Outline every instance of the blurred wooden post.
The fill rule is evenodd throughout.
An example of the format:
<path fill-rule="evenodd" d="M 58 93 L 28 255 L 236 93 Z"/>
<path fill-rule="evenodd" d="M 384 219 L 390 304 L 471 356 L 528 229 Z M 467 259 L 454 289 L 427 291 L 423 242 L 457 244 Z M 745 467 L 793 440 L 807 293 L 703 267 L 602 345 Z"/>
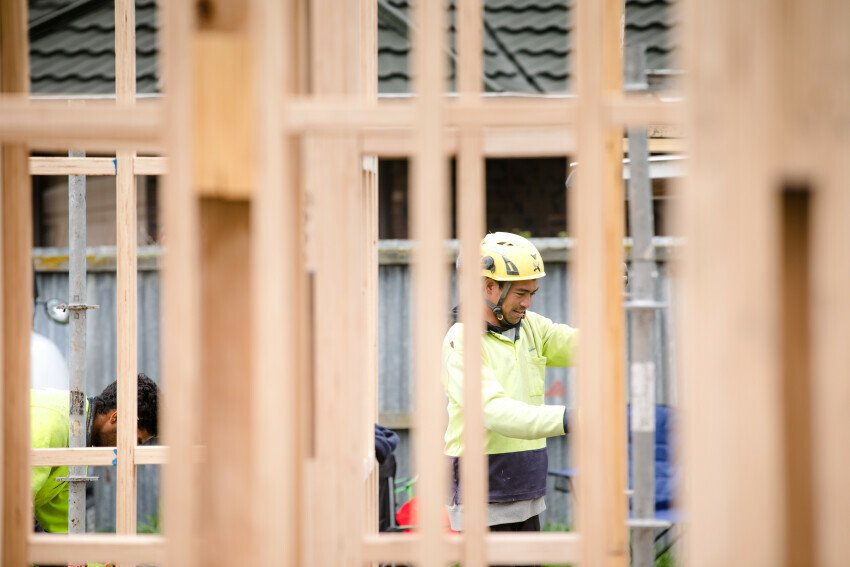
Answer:
<path fill-rule="evenodd" d="M 255 145 L 259 122 L 255 84 L 256 52 L 249 16 L 254 4 L 230 0 L 217 0 L 196 5 L 196 28 L 191 30 L 192 153 L 191 160 L 198 218 L 200 282 L 200 374 L 204 380 L 198 392 L 202 405 L 198 424 L 202 443 L 207 447 L 207 461 L 199 478 L 198 516 L 202 545 L 199 551 L 199 563 L 215 565 L 250 564 L 256 560 L 257 546 L 253 528 L 255 498 L 243 498 L 235 488 L 243 483 L 258 447 L 254 427 L 254 318 L 252 221 L 255 209 L 252 203 L 255 186 Z"/>
<path fill-rule="evenodd" d="M 378 211 L 378 155 L 364 155 L 362 172 L 361 216 L 364 222 L 361 238 L 364 254 L 363 263 L 364 269 L 362 289 L 365 328 L 363 333 L 364 363 L 364 420 L 360 427 L 368 449 L 366 466 L 371 472 L 366 480 L 365 512 L 366 510 L 366 533 L 377 533 L 379 517 L 379 467 L 371 456 L 374 451 L 374 423 L 378 423 L 378 371 L 378 240 L 379 236 Z M 378 81 L 377 53 L 378 49 L 378 4 L 370 0 L 360 0 L 360 51 L 361 69 L 360 73 L 361 93 L 364 102 L 377 103 Z M 362 146 L 362 137 L 357 144 Z"/>
<path fill-rule="evenodd" d="M 194 29 L 193 6 L 185 2 L 168 2 L 163 5 L 164 33 L 163 63 L 166 91 L 168 173 L 163 180 L 163 219 L 167 249 L 163 256 L 162 291 L 162 375 L 168 386 L 164 399 L 163 440 L 171 452 L 171 460 L 163 469 L 163 529 L 168 542 L 168 564 L 190 567 L 203 565 L 200 555 L 199 499 L 198 480 L 203 468 L 192 457 L 192 447 L 201 443 L 199 422 L 201 410 L 199 402 L 201 387 L 199 229 L 198 202 L 193 190 L 192 104 L 191 97 L 191 49 Z"/>
<path fill-rule="evenodd" d="M 363 293 L 373 247 L 363 245 L 370 237 L 364 233 L 372 219 L 363 216 L 364 197 L 372 191 L 364 186 L 363 165 L 357 136 L 351 131 L 307 134 L 305 146 L 305 181 L 312 208 L 312 232 L 308 235 L 311 264 L 315 267 L 313 305 L 315 372 L 313 429 L 315 433 L 313 468 L 311 544 L 314 565 L 359 564 L 361 530 L 352 529 L 351 519 L 361 518 L 365 507 L 364 464 L 373 465 L 367 460 L 374 446 L 367 443 L 363 428 L 375 415 L 366 415 L 367 405 L 361 396 L 370 391 L 366 369 L 370 327 L 367 321 L 377 314 L 365 311 L 372 303 Z M 361 59 L 362 9 L 360 0 L 313 0 L 310 5 L 310 40 L 312 93 L 316 98 L 344 97 L 352 102 L 363 97 Z"/>
<path fill-rule="evenodd" d="M 30 443 L 29 417 L 30 337 L 32 322 L 33 291 L 31 185 L 28 169 L 28 147 L 22 143 L 4 143 L 0 148 L 0 189 L 2 196 L 0 215 L 0 244 L 2 252 L 2 262 L 0 282 L 2 333 L 0 337 L 0 358 L 3 375 L 0 385 L 0 421 L 3 465 L 0 474 L 0 503 L 2 510 L 0 517 L 0 563 L 7 565 L 22 565 L 26 564 L 27 536 L 32 530 L 32 496 L 28 458 Z M 27 32 L 27 2 L 23 0 L 11 0 L 0 3 L 0 93 L 29 93 L 29 66 Z"/>
<path fill-rule="evenodd" d="M 298 154 L 295 142 L 285 129 L 284 110 L 297 89 L 295 85 L 299 64 L 297 2 L 256 2 L 252 24 L 258 47 L 255 82 L 258 104 L 253 118 L 257 123 L 257 154 L 253 158 L 256 182 L 252 220 L 254 368 L 255 380 L 252 396 L 254 433 L 256 442 L 252 465 L 253 512 L 252 527 L 257 545 L 257 565 L 302 565 L 303 561 L 305 511 L 304 478 L 305 431 L 303 390 L 309 385 L 308 356 L 309 349 L 308 298 L 304 261 L 304 230 L 302 193 L 298 183 Z M 280 333 L 281 326 L 291 323 L 299 327 L 299 333 Z"/>
<path fill-rule="evenodd" d="M 413 49 L 411 62 L 415 81 L 411 90 L 417 94 L 417 114 L 415 150 L 411 157 L 410 186 L 411 233 L 416 243 L 411 277 L 413 294 L 414 394 L 413 465 L 420 475 L 417 484 L 419 504 L 418 519 L 422 541 L 413 563 L 424 566 L 437 566 L 447 563 L 447 549 L 443 542 L 443 519 L 447 480 L 441 433 L 445 430 L 447 418 L 440 376 L 442 331 L 445 327 L 444 315 L 448 309 L 448 269 L 443 243 L 448 236 L 448 193 L 446 159 L 442 143 L 443 121 L 443 107 L 442 96 L 446 89 L 445 58 L 445 5 L 440 2 L 418 2 L 414 8 L 411 38 Z"/>
<path fill-rule="evenodd" d="M 606 0 L 598 2 L 579 2 L 577 6 L 577 91 L 579 102 L 578 136 L 579 140 L 577 183 L 569 198 L 571 221 L 577 237 L 576 257 L 577 293 L 575 303 L 582 334 L 578 370 L 580 419 L 577 425 L 579 463 L 582 473 L 578 483 L 578 521 L 583 543 L 583 564 L 625 566 L 628 562 L 628 536 L 625 525 L 627 509 L 626 486 L 626 414 L 624 364 L 624 327 L 622 270 L 624 222 L 624 194 L 622 178 L 622 127 L 607 123 L 604 103 L 622 90 L 622 1 Z"/>

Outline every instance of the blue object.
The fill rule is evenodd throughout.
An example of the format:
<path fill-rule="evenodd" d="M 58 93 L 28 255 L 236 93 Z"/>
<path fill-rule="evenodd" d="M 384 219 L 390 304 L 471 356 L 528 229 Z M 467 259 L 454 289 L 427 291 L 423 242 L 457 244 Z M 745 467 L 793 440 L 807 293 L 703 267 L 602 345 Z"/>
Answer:
<path fill-rule="evenodd" d="M 681 469 L 673 460 L 674 444 L 674 435 L 677 425 L 677 411 L 669 406 L 657 405 L 655 409 L 655 442 L 655 487 L 656 519 L 662 519 L 676 523 L 680 520 L 678 512 L 674 507 L 673 501 L 680 483 Z M 549 470 L 548 474 L 555 477 L 564 478 L 569 481 L 578 474 L 578 467 L 566 468 L 568 469 Z M 632 485 L 631 432 L 629 432 L 629 489 Z"/>
<path fill-rule="evenodd" d="M 117 453 L 117 448 L 113 450 L 113 452 L 116 456 L 112 461 L 112 465 L 114 466 L 117 465 Z"/>

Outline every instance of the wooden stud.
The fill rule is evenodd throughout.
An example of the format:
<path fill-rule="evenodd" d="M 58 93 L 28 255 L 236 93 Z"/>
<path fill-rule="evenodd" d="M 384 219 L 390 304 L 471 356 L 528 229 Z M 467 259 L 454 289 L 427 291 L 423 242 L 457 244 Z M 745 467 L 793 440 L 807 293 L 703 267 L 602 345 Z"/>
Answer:
<path fill-rule="evenodd" d="M 309 325 L 304 324 L 302 330 L 281 340 L 279 329 L 282 321 L 306 321 L 308 311 L 304 262 L 302 206 L 296 172 L 297 154 L 291 139 L 282 135 L 279 125 L 294 83 L 293 55 L 295 22 L 290 17 L 294 2 L 266 2 L 257 4 L 252 26 L 258 39 L 256 80 L 259 102 L 254 118 L 257 122 L 256 184 L 253 201 L 252 238 L 254 360 L 253 423 L 258 447 L 275 447 L 275 451 L 257 450 L 252 457 L 254 516 L 252 526 L 257 544 L 256 558 L 258 565 L 301 564 L 303 510 L 299 488 L 303 486 L 303 406 L 300 392 L 309 376 L 304 364 Z M 282 360 L 286 362 L 286 372 L 280 372 Z M 282 261 L 266 262 L 266 258 L 278 258 Z M 274 522 L 265 521 L 273 516 Z"/>
<path fill-rule="evenodd" d="M 117 294 L 116 307 L 117 317 L 118 437 L 118 455 L 116 493 L 116 533 L 123 535 L 136 535 L 136 470 L 134 455 L 137 437 L 137 377 L 138 372 L 137 335 L 138 322 L 137 263 L 137 237 L 136 184 L 133 172 L 134 150 L 118 150 L 116 157 L 116 180 Z M 131 106 L 135 103 L 136 92 L 135 37 L 135 10 L 133 0 L 115 0 L 116 104 Z"/>
<path fill-rule="evenodd" d="M 460 463 L 464 502 L 464 543 L 462 564 L 471 567 L 482 567 L 487 564 L 486 537 L 488 533 L 488 470 L 485 452 L 484 423 L 481 396 L 481 344 L 478 340 L 466 340 L 464 350 L 464 453 Z M 481 316 L 481 279 L 478 260 L 480 253 L 480 241 L 485 232 L 486 192 L 481 130 L 478 126 L 462 126 L 459 143 L 457 223 L 461 249 L 460 257 L 470 259 L 462 264 L 459 276 L 462 309 L 460 314 L 466 337 L 477 339 L 483 328 Z M 481 104 L 483 7 L 481 0 L 467 0 L 459 3 L 457 10 L 460 54 L 458 83 L 461 102 L 476 109 Z"/>
<path fill-rule="evenodd" d="M 441 148 L 443 117 L 441 98 L 445 87 L 444 62 L 444 5 L 439 2 L 422 2 L 415 6 L 413 18 L 417 33 L 413 35 L 413 65 L 418 105 L 417 141 L 412 159 L 410 182 L 411 200 L 411 232 L 416 243 L 412 275 L 414 326 L 414 402 L 413 463 L 420 476 L 417 483 L 422 544 L 414 562 L 420 565 L 441 565 L 447 562 L 442 544 L 443 504 L 447 490 L 442 441 L 438 432 L 444 431 L 447 419 L 441 382 L 433 378 L 441 373 L 441 333 L 433 332 L 444 327 L 443 314 L 449 309 L 447 291 L 448 273 L 442 249 L 443 241 L 448 235 L 448 198 L 445 156 Z"/>
<path fill-rule="evenodd" d="M 309 134 L 304 143 L 305 184 L 309 203 L 308 255 L 314 268 L 312 297 L 314 350 L 313 424 L 314 438 L 311 472 L 314 501 L 307 540 L 312 565 L 359 564 L 360 540 L 364 528 L 352 529 L 350 518 L 362 518 L 367 490 L 364 480 L 364 467 L 373 453 L 374 434 L 367 440 L 364 428 L 375 415 L 361 398 L 373 378 L 366 375 L 364 367 L 371 339 L 369 327 L 362 324 L 368 319 L 363 287 L 372 247 L 364 247 L 369 217 L 360 216 L 370 189 L 363 187 L 362 158 L 356 132 Z M 362 99 L 365 91 L 361 76 L 362 8 L 360 0 L 333 1 L 315 0 L 309 3 L 310 23 L 310 80 L 313 94 L 318 97 L 347 97 Z M 335 336 L 339 337 L 334 346 L 335 356 L 327 356 L 328 339 Z"/>
<path fill-rule="evenodd" d="M 850 469 L 850 450 L 845 433 L 850 429 L 850 385 L 846 370 L 850 365 L 850 353 L 846 339 L 850 334 L 850 292 L 846 283 L 850 280 L 850 201 L 850 163 L 845 156 L 850 155 L 850 135 L 847 128 L 850 105 L 850 43 L 841 25 L 850 15 L 850 7 L 846 2 L 823 0 L 812 5 L 794 4 L 796 21 L 803 28 L 793 30 L 800 35 L 788 49 L 799 51 L 792 60 L 795 72 L 803 73 L 795 88 L 797 105 L 788 137 L 812 136 L 810 140 L 801 140 L 795 151 L 800 152 L 805 145 L 811 173 L 805 177 L 812 183 L 810 300 L 811 304 L 811 422 L 813 537 L 813 565 L 840 565 L 850 558 L 850 540 L 840 527 L 850 505 L 850 488 L 846 482 Z"/>
<path fill-rule="evenodd" d="M 366 467 L 370 472 L 366 482 L 365 507 L 365 533 L 377 533 L 379 521 L 379 468 L 374 453 L 374 424 L 378 422 L 378 377 L 379 373 L 378 332 L 378 237 L 378 156 L 364 154 L 361 184 L 361 216 L 363 220 L 362 243 L 364 269 L 362 287 L 365 328 L 363 345 L 364 351 L 364 418 L 361 428 L 364 439 L 364 446 L 370 448 L 366 460 Z M 360 0 L 360 94 L 364 104 L 376 105 L 378 101 L 378 5 L 370 0 Z"/>
<path fill-rule="evenodd" d="M 201 244 L 201 373 L 203 377 L 201 428 L 203 442 L 208 452 L 208 462 L 200 484 L 200 520 L 204 545 L 199 558 L 202 564 L 236 564 L 250 556 L 253 543 L 252 521 L 253 515 L 253 500 L 246 500 L 234 487 L 245 481 L 245 463 L 252 463 L 254 445 L 245 441 L 251 438 L 253 377 L 252 356 L 252 311 L 250 204 L 246 202 L 204 198 L 200 204 Z"/>
<path fill-rule="evenodd" d="M 192 187 L 192 110 L 190 92 L 191 68 L 192 4 L 185 2 L 166 2 L 163 7 L 165 37 L 163 65 L 167 92 L 165 112 L 167 128 L 167 154 L 171 161 L 168 174 L 164 179 L 163 200 L 163 222 L 167 232 L 168 246 L 163 256 L 162 305 L 163 335 L 161 339 L 163 379 L 168 385 L 162 426 L 163 440 L 173 454 L 169 464 L 163 467 L 164 477 L 163 489 L 164 533 L 167 539 L 167 564 L 188 567 L 202 565 L 199 551 L 200 531 L 198 520 L 200 493 L 197 482 L 205 468 L 197 465 L 191 457 L 192 446 L 201 442 L 199 423 L 200 375 L 200 276 L 198 235 L 199 231 L 198 207 Z"/>
<path fill-rule="evenodd" d="M 578 510 L 579 528 L 583 541 L 582 562 L 587 565 L 626 565 L 628 561 L 628 541 L 625 525 L 627 504 L 625 474 L 626 468 L 624 366 L 624 318 L 622 309 L 623 203 L 621 131 L 606 124 L 604 99 L 620 90 L 622 78 L 622 52 L 621 39 L 622 3 L 612 0 L 599 1 L 578 3 L 577 22 L 578 42 L 579 152 L 580 169 L 576 187 L 571 193 L 569 212 L 579 245 L 576 250 L 577 293 L 575 302 L 582 339 L 578 377 L 580 419 L 577 425 L 579 465 L 583 479 L 578 485 Z"/>
<path fill-rule="evenodd" d="M 3 378 L 0 388 L 0 421 L 3 470 L 0 474 L 0 561 L 5 565 L 25 565 L 27 548 L 26 538 L 32 527 L 32 510 L 30 476 L 27 457 L 30 444 L 29 417 L 29 389 L 30 363 L 29 336 L 32 325 L 31 303 L 32 295 L 32 228 L 30 179 L 27 169 L 28 148 L 23 144 L 5 144 L 0 147 L 0 248 L 2 255 L 0 282 L 2 333 L 0 337 L 0 358 L 2 362 Z M 21 0 L 0 3 L 0 92 L 25 95 L 29 89 L 27 26 L 27 3 Z"/>
<path fill-rule="evenodd" d="M 711 5 L 687 4 L 690 119 L 686 130 L 693 136 L 684 199 L 685 234 L 689 244 L 684 260 L 684 365 L 686 418 L 683 437 L 685 506 L 688 511 L 687 557 L 693 565 L 715 565 L 727 562 L 783 564 L 786 499 L 783 493 L 783 442 L 782 435 L 779 296 L 777 290 L 779 238 L 778 221 L 780 180 L 777 167 L 781 153 L 782 119 L 777 103 L 784 81 L 783 63 L 776 48 L 787 39 L 781 28 L 780 4 L 761 2 L 746 4 L 725 1 Z M 723 468 L 710 475 L 704 466 L 724 462 Z M 733 69 L 727 65 L 744 61 L 744 66 Z M 700 90 L 710 85 L 711 93 Z"/>

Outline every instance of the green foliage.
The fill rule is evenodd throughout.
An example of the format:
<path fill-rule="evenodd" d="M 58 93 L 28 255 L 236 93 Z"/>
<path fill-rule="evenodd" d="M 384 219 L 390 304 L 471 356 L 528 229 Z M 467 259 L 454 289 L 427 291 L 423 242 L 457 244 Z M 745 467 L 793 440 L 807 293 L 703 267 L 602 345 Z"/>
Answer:
<path fill-rule="evenodd" d="M 137 524 L 137 533 L 142 534 L 155 534 L 160 533 L 159 519 L 159 515 L 146 514 L 146 521 Z"/>

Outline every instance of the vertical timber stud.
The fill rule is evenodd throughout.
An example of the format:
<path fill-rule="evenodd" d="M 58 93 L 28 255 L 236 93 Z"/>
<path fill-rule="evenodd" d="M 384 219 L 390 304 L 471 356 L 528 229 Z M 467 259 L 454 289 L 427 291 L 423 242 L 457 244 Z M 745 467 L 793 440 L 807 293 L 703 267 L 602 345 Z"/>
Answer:
<path fill-rule="evenodd" d="M 162 426 L 164 443 L 170 448 L 169 463 L 164 467 L 163 506 L 165 516 L 163 525 L 168 547 L 167 564 L 191 567 L 202 564 L 199 557 L 198 473 L 202 468 L 192 458 L 192 447 L 200 443 L 199 430 L 200 353 L 199 344 L 200 321 L 199 296 L 198 205 L 193 189 L 192 164 L 191 44 L 194 28 L 192 15 L 193 5 L 188 2 L 166 2 L 163 6 L 165 26 L 163 57 L 166 92 L 168 172 L 164 179 L 163 202 L 163 219 L 168 235 L 168 245 L 163 257 L 162 364 L 164 378 L 168 385 Z"/>
<path fill-rule="evenodd" d="M 484 448 L 484 431 L 481 384 L 481 343 L 475 339 L 465 342 L 464 357 L 464 453 L 461 465 L 461 481 L 464 497 L 464 538 L 463 565 L 467 567 L 484 567 L 487 563 L 487 549 L 484 541 L 488 531 L 487 520 L 488 490 L 487 463 Z M 482 136 L 480 127 L 466 126 L 461 128 L 458 160 L 457 223 L 461 257 L 465 258 L 459 274 L 461 306 L 468 306 L 461 311 L 461 318 L 468 337 L 476 337 L 483 330 L 480 312 L 481 278 L 479 269 L 480 241 L 485 231 L 485 162 L 482 151 Z M 462 0 L 457 7 L 460 59 L 459 63 L 458 86 L 461 102 L 477 104 L 481 102 L 482 58 L 483 0 Z"/>
<path fill-rule="evenodd" d="M 136 469 L 134 458 L 137 435 L 137 309 L 137 216 L 136 181 L 133 171 L 134 150 L 118 150 L 116 160 L 117 298 L 116 302 L 117 324 L 118 432 L 116 507 L 116 533 L 123 535 L 134 535 L 136 531 Z M 135 42 L 135 17 L 133 0 L 116 0 L 115 5 L 116 99 L 117 105 L 135 105 L 136 85 Z"/>
<path fill-rule="evenodd" d="M 414 326 L 414 401 L 413 460 L 415 469 L 419 472 L 419 521 L 422 537 L 417 559 L 412 562 L 423 567 L 442 567 L 446 562 L 447 551 L 442 536 L 442 523 L 446 481 L 441 434 L 445 430 L 446 416 L 441 381 L 435 379 L 441 372 L 441 333 L 434 331 L 444 328 L 444 314 L 448 308 L 448 273 L 443 243 L 448 234 L 448 198 L 445 156 L 442 135 L 443 122 L 441 97 L 445 89 L 444 35 L 446 14 L 443 2 L 419 2 L 414 6 L 413 47 L 413 63 L 414 89 L 418 104 L 415 153 L 412 157 L 411 182 L 412 211 L 411 230 L 415 243 L 412 272 Z"/>
<path fill-rule="evenodd" d="M 254 182 L 256 126 L 255 67 L 249 15 L 254 4 L 232 0 L 211 0 L 196 4 L 197 28 L 192 35 L 193 179 L 199 198 L 201 339 L 202 413 L 200 418 L 201 438 L 207 449 L 207 460 L 200 483 L 201 565 L 253 564 L 256 549 L 252 524 L 254 499 L 242 497 L 235 488 L 245 481 L 245 465 L 253 462 L 253 451 L 257 450 L 253 427 L 252 397 L 254 389 L 252 327 L 252 191 Z"/>
<path fill-rule="evenodd" d="M 253 451 L 253 530 L 256 536 L 258 565 L 300 565 L 301 506 L 299 489 L 303 479 L 303 448 L 299 436 L 302 405 L 298 394 L 308 375 L 305 369 L 306 332 L 280 333 L 281 326 L 291 320 L 299 324 L 306 320 L 307 305 L 302 224 L 303 211 L 295 168 L 297 162 L 293 142 L 285 133 L 283 112 L 286 101 L 294 92 L 297 19 L 295 1 L 281 2 L 258 2 L 252 16 L 254 35 L 258 40 L 256 84 L 258 105 L 253 119 L 257 121 L 257 169 L 252 230 L 252 247 L 255 380 L 252 399 L 255 437 L 258 447 L 275 448 L 267 451 Z"/>
<path fill-rule="evenodd" d="M 579 104 L 579 168 L 577 189 L 571 197 L 571 225 L 575 227 L 578 244 L 576 253 L 578 322 L 582 332 L 581 356 L 578 370 L 581 417 L 578 429 L 579 459 L 583 479 L 579 485 L 579 528 L 583 542 L 583 565 L 625 566 L 628 561 L 626 519 L 625 472 L 626 468 L 624 368 L 624 328 L 622 276 L 623 202 L 621 165 L 623 132 L 606 124 L 604 106 L 605 99 L 620 92 L 622 84 L 622 37 L 623 5 L 619 0 L 580 0 L 577 5 L 578 60 L 577 89 Z"/>
<path fill-rule="evenodd" d="M 819 0 L 811 3 L 787 3 L 784 21 L 791 29 L 783 34 L 786 55 L 782 59 L 786 74 L 796 78 L 793 82 L 783 81 L 785 103 L 782 114 L 788 130 L 782 138 L 795 142 L 783 156 L 785 163 L 793 156 L 805 158 L 795 179 L 803 178 L 811 188 L 810 218 L 811 354 L 811 442 L 812 524 L 808 529 L 813 539 L 811 565 L 846 565 L 850 556 L 850 540 L 843 529 L 850 506 L 850 489 L 846 481 L 850 473 L 850 445 L 846 442 L 850 425 L 850 382 L 847 378 L 850 356 L 847 341 L 850 331 L 850 219 L 850 113 L 850 41 L 844 24 L 850 17 L 850 4 L 839 0 Z M 786 510 L 786 538 L 797 537 L 791 530 L 793 509 Z"/>
<path fill-rule="evenodd" d="M 32 229 L 30 177 L 28 171 L 28 150 L 25 144 L 2 144 L 0 170 L 2 177 L 2 209 L 0 216 L 0 244 L 2 248 L 2 302 L 0 306 L 2 317 L 2 338 L 0 348 L 3 374 L 0 413 L 2 433 L 2 484 L 0 491 L 2 539 L 0 543 L 0 563 L 11 566 L 26 565 L 27 537 L 32 528 L 30 476 L 28 457 L 30 443 L 29 426 L 29 338 L 32 321 Z M 23 0 L 0 1 L 0 92 L 26 95 L 29 89 L 27 26 L 27 2 Z"/>
<path fill-rule="evenodd" d="M 688 130 L 691 135 L 689 174 L 685 189 L 685 306 L 684 376 L 687 413 L 683 442 L 689 562 L 697 567 L 734 562 L 742 564 L 782 565 L 784 555 L 784 521 L 781 339 L 777 283 L 780 234 L 778 230 L 781 149 L 783 117 L 777 102 L 788 80 L 778 47 L 789 38 L 783 31 L 782 4 L 763 0 L 745 3 L 723 0 L 714 3 L 686 2 L 689 119 Z"/>
<path fill-rule="evenodd" d="M 378 422 L 378 231 L 378 156 L 364 154 L 361 187 L 361 217 L 364 223 L 362 237 L 364 256 L 363 264 L 364 270 L 362 287 L 365 329 L 364 334 L 364 387 L 365 418 L 360 426 L 368 447 L 374 447 L 374 423 Z M 378 80 L 377 57 L 378 46 L 377 41 L 377 2 L 370 0 L 360 0 L 360 53 L 361 69 L 360 74 L 361 94 L 364 102 L 377 103 Z M 377 533 L 379 520 L 378 497 L 379 470 L 370 451 L 365 465 L 371 472 L 366 480 L 366 533 Z"/>
<path fill-rule="evenodd" d="M 363 435 L 364 422 L 374 416 L 366 416 L 363 395 L 367 390 L 364 370 L 367 336 L 363 331 L 363 322 L 374 314 L 365 312 L 363 289 L 367 249 L 363 245 L 364 230 L 362 161 L 357 136 L 351 133 L 328 132 L 308 134 L 305 145 L 307 190 L 314 207 L 314 234 L 310 234 L 315 272 L 314 334 L 315 340 L 315 404 L 314 517 L 311 532 L 315 565 L 328 567 L 345 564 L 359 564 L 361 531 L 352 528 L 351 519 L 362 518 L 365 496 L 363 480 L 364 462 L 371 450 Z M 310 40 L 312 93 L 316 98 L 343 97 L 356 102 L 361 96 L 361 24 L 361 0 L 313 0 L 310 5 Z"/>

